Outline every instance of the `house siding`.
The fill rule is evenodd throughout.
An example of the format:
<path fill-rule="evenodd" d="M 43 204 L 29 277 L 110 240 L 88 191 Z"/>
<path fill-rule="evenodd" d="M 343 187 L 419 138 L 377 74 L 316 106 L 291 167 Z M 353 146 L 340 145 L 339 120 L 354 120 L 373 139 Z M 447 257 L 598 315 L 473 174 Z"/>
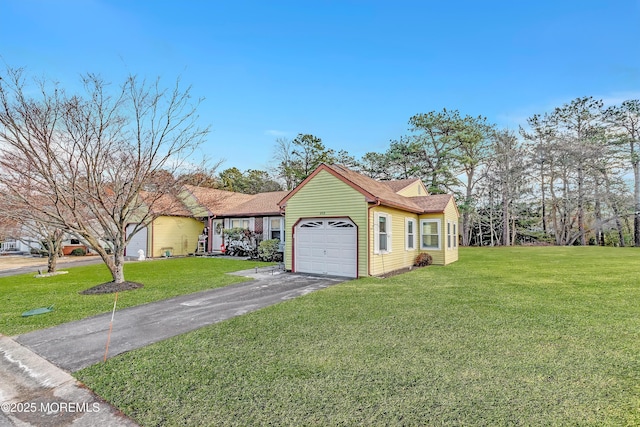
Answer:
<path fill-rule="evenodd" d="M 425 196 L 429 194 L 424 184 L 420 181 L 416 181 L 403 189 L 396 193 L 405 197 Z"/>
<path fill-rule="evenodd" d="M 444 265 L 454 262 L 458 260 L 458 249 L 459 245 L 458 239 L 460 226 L 459 221 L 459 216 L 458 211 L 453 200 L 453 198 L 447 205 L 446 209 L 445 207 L 443 226 L 445 235 L 444 236 L 445 255 L 444 260 Z M 446 223 L 448 222 L 455 223 L 456 225 L 455 245 L 450 249 L 447 247 L 446 234 Z"/>
<path fill-rule="evenodd" d="M 447 241 L 447 222 L 454 223 L 456 224 L 456 240 L 459 233 L 459 216 L 455 203 L 452 198 L 447 205 L 443 213 L 437 213 L 423 214 L 419 216 L 419 220 L 428 219 L 436 219 L 440 220 L 440 250 L 435 250 L 429 249 L 420 251 L 428 253 L 433 257 L 433 264 L 438 265 L 446 265 L 458 260 L 458 244 L 451 248 L 448 248 Z M 420 226 L 418 223 L 419 233 L 421 233 Z"/>
<path fill-rule="evenodd" d="M 368 276 L 368 243 L 367 202 L 362 194 L 344 182 L 325 171 L 321 171 L 309 181 L 287 201 L 285 221 L 285 229 L 288 236 L 295 236 L 293 232 L 296 224 L 301 218 L 317 218 L 348 217 L 358 226 L 358 276 Z M 285 244 L 285 268 L 289 270 L 293 269 L 293 239 L 287 238 Z"/>
<path fill-rule="evenodd" d="M 403 269 L 412 266 L 416 256 L 419 252 L 418 247 L 419 242 L 418 233 L 418 216 L 409 212 L 382 206 L 378 206 L 370 210 L 369 217 L 369 238 L 372 243 L 370 248 L 371 256 L 369 264 L 369 274 L 375 276 L 383 275 L 392 271 Z M 383 253 L 375 253 L 375 247 L 376 235 L 378 228 L 376 219 L 379 214 L 391 215 L 391 251 Z M 416 220 L 416 229 L 414 230 L 415 242 L 415 249 L 411 250 L 406 250 L 406 221 L 407 217 Z"/>
<path fill-rule="evenodd" d="M 434 266 L 435 265 L 445 265 L 446 237 L 446 224 L 444 219 L 445 215 L 442 213 L 433 213 L 429 214 L 423 214 L 419 216 L 418 225 L 418 241 L 420 252 L 427 253 L 432 256 Z M 440 220 L 440 228 L 439 232 L 440 248 L 439 250 L 433 249 L 422 249 L 422 232 L 421 221 L 427 219 Z"/>
<path fill-rule="evenodd" d="M 198 236 L 202 233 L 204 226 L 202 222 L 193 218 L 170 216 L 163 216 L 155 219 L 152 224 L 149 231 L 153 234 L 151 238 L 152 244 L 151 252 L 153 257 L 161 257 L 165 255 L 168 250 L 172 256 L 183 256 L 194 252 L 197 247 Z"/>

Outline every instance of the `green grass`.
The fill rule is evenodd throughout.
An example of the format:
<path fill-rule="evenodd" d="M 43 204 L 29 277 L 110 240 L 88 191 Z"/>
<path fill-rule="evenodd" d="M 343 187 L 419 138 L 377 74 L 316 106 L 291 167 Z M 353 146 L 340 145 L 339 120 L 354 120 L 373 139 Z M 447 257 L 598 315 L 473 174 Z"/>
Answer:
<path fill-rule="evenodd" d="M 67 274 L 35 279 L 34 274 L 29 274 L 0 278 L 0 300 L 3 306 L 0 312 L 0 333 L 7 335 L 16 335 L 109 311 L 113 308 L 114 294 L 92 295 L 82 295 L 78 292 L 112 280 L 109 272 L 104 263 L 90 266 L 59 269 L 70 271 Z M 127 280 L 143 283 L 144 287 L 133 291 L 119 292 L 118 297 L 118 305 L 119 309 L 190 293 L 224 286 L 247 279 L 223 273 L 253 268 L 264 263 L 228 259 L 200 258 L 177 258 L 125 264 L 125 276 Z M 21 318 L 22 313 L 32 308 L 54 305 L 54 311 L 47 314 Z"/>
<path fill-rule="evenodd" d="M 386 279 L 368 278 L 345 283 L 125 354 L 77 373 L 78 378 L 143 425 L 238 425 L 320 425 L 471 425 L 475 426 L 540 425 L 603 426 L 640 425 L 640 250 L 633 248 L 460 248 L 461 261 L 446 267 L 430 267 Z"/>

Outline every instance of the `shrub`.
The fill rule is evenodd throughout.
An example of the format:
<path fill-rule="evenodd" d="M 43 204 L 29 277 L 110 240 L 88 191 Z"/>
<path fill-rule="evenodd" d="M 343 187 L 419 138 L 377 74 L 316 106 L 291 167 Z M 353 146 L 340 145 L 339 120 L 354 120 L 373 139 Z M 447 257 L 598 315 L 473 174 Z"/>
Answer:
<path fill-rule="evenodd" d="M 226 238 L 226 251 L 227 255 L 244 257 L 257 258 L 258 254 L 258 243 L 261 239 L 262 235 L 243 228 L 232 228 L 230 229 L 224 229 L 224 233 Z"/>
<path fill-rule="evenodd" d="M 432 264 L 433 260 L 431 255 L 427 253 L 421 253 L 416 256 L 414 263 L 414 266 L 422 267 L 427 266 Z"/>
<path fill-rule="evenodd" d="M 267 239 L 260 242 L 258 250 L 258 256 L 261 261 L 271 262 L 276 261 L 281 261 L 281 254 L 279 251 L 279 239 Z"/>
<path fill-rule="evenodd" d="M 83 248 L 76 248 L 71 251 L 70 255 L 75 256 L 85 256 L 86 254 L 86 250 Z"/>

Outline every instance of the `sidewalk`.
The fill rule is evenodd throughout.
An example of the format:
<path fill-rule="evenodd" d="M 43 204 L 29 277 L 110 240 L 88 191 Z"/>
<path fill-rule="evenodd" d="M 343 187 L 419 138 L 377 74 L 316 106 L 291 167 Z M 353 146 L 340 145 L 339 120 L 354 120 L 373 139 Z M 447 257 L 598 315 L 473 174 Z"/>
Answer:
<path fill-rule="evenodd" d="M 69 425 L 90 427 L 97 426 L 138 426 L 132 420 L 101 399 L 67 373 L 4 335 L 0 335 L 0 426 L 19 426 L 56 427 Z"/>

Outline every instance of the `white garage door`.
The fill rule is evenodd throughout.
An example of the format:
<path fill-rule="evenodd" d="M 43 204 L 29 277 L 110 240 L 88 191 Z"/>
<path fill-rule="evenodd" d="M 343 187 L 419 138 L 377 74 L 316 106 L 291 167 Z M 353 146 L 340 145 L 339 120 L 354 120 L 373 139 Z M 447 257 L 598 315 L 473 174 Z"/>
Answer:
<path fill-rule="evenodd" d="M 307 219 L 300 222 L 297 226 L 295 232 L 295 271 L 300 272 L 350 277 L 357 277 L 357 229 L 354 223 L 346 218 L 334 218 L 330 219 Z"/>
<path fill-rule="evenodd" d="M 141 229 L 134 235 L 129 243 L 126 247 L 125 255 L 130 256 L 138 256 L 138 250 L 143 250 L 146 257 L 151 256 L 147 252 L 147 227 Z M 127 226 L 126 231 L 128 237 L 131 232 L 135 227 L 135 223 Z"/>

